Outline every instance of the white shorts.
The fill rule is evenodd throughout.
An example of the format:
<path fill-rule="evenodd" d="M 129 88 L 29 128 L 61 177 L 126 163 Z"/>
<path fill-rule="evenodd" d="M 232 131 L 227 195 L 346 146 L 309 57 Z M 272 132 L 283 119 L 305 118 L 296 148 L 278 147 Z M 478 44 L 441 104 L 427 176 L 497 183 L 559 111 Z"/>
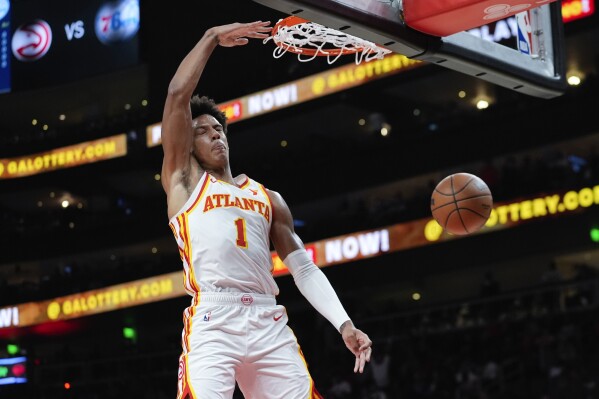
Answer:
<path fill-rule="evenodd" d="M 267 295 L 226 293 L 200 293 L 199 304 L 186 309 L 184 313 L 183 350 L 179 365 L 177 399 L 228 399 L 232 397 L 237 382 L 246 399 L 317 399 L 321 397 L 316 390 L 300 348 L 292 331 L 287 325 L 288 318 L 284 307 L 276 304 L 275 297 Z"/>

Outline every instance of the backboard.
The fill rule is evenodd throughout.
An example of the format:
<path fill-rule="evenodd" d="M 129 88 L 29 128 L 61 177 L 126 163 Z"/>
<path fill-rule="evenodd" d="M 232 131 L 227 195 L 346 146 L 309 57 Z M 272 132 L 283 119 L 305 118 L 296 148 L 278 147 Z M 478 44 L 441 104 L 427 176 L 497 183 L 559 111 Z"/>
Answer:
<path fill-rule="evenodd" d="M 519 50 L 489 41 L 465 31 L 442 37 L 427 34 L 408 27 L 404 20 L 403 0 L 253 0 L 259 3 L 287 14 L 294 15 L 336 30 L 371 41 L 410 58 L 424 61 L 455 70 L 528 95 L 544 98 L 552 98 L 560 95 L 566 90 L 564 38 L 561 16 L 560 1 L 546 4 L 529 11 L 529 17 L 534 18 L 533 28 L 540 51 L 536 54 L 527 54 L 526 48 Z"/>

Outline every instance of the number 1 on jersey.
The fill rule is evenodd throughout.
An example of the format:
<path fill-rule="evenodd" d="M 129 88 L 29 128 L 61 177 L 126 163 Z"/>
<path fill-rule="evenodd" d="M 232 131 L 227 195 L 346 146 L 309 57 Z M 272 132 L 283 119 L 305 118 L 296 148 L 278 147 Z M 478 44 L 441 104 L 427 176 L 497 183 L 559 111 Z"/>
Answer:
<path fill-rule="evenodd" d="M 237 218 L 235 222 L 237 233 L 236 245 L 242 248 L 247 248 L 247 244 L 246 227 L 245 219 L 241 218 Z"/>

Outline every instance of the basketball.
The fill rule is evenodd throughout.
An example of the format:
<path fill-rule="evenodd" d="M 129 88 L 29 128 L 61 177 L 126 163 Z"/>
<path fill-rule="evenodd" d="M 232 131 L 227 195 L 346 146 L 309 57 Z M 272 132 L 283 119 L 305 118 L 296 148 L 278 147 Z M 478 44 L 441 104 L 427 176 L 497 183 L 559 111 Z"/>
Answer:
<path fill-rule="evenodd" d="M 448 176 L 438 183 L 432 194 L 431 201 L 431 212 L 436 221 L 448 232 L 455 235 L 466 235 L 480 230 L 489 218 L 493 205 L 492 195 L 489 188 L 483 180 L 474 175 L 466 173 L 457 173 Z"/>

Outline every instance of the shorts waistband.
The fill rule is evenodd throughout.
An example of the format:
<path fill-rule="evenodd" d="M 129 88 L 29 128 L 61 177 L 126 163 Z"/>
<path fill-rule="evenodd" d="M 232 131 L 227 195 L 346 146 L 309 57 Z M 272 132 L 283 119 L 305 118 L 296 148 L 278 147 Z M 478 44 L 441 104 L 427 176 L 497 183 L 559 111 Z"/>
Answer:
<path fill-rule="evenodd" d="M 200 304 L 205 303 L 228 305 L 255 306 L 272 306 L 276 305 L 276 300 L 273 295 L 249 293 L 234 293 L 212 292 L 200 292 Z"/>

